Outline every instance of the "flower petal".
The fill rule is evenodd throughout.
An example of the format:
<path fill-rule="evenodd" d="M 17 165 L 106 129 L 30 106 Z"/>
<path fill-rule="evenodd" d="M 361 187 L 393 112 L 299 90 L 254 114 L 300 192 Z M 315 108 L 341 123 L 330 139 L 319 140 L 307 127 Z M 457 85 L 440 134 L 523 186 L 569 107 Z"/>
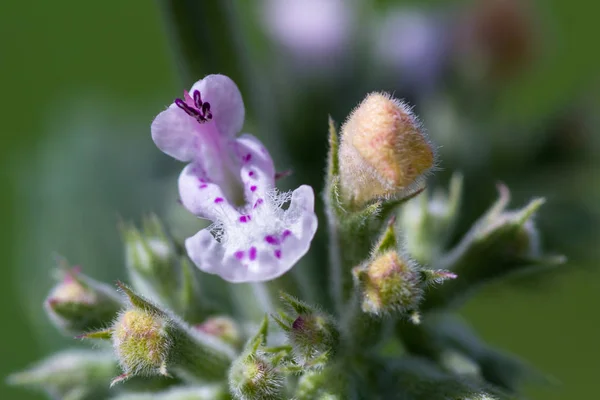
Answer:
<path fill-rule="evenodd" d="M 189 164 L 184 168 L 179 177 L 179 193 L 182 203 L 189 211 L 197 216 L 215 221 L 221 220 L 238 213 L 230 204 L 226 195 L 220 186 L 210 180 L 206 175 L 201 165 L 197 164 Z"/>
<path fill-rule="evenodd" d="M 196 132 L 198 122 L 189 116 L 175 104 L 171 104 L 169 108 L 159 114 L 152 123 L 151 128 L 151 132 L 152 138 L 158 148 L 168 155 L 181 161 L 189 161 L 193 160 L 198 149 L 197 137 Z"/>
<path fill-rule="evenodd" d="M 280 209 L 268 211 L 275 205 L 280 206 L 280 201 L 271 199 L 260 207 L 260 211 L 250 215 L 231 214 L 230 218 L 222 222 L 222 234 L 219 241 L 206 229 L 186 240 L 186 248 L 191 259 L 202 271 L 217 274 L 227 281 L 237 282 L 265 281 L 279 277 L 293 267 L 296 263 L 308 250 L 317 228 L 317 220 L 314 210 L 314 193 L 309 186 L 301 186 L 292 193 L 290 207 L 285 211 Z M 239 218 L 232 223 L 233 217 Z"/>
<path fill-rule="evenodd" d="M 213 75 L 209 75 L 194 84 L 190 92 L 192 95 L 195 90 L 199 90 L 203 101 L 210 103 L 210 109 L 213 116 L 213 120 L 220 134 L 225 137 L 233 137 L 241 131 L 244 121 L 245 111 L 242 96 L 237 86 L 229 77 L 218 74 Z"/>
<path fill-rule="evenodd" d="M 244 186 L 244 195 L 248 204 L 253 205 L 258 201 L 266 196 L 275 186 L 275 170 L 273 161 L 265 147 L 258 139 L 249 134 L 245 134 L 236 140 L 236 152 L 240 158 L 241 162 L 240 178 Z"/>

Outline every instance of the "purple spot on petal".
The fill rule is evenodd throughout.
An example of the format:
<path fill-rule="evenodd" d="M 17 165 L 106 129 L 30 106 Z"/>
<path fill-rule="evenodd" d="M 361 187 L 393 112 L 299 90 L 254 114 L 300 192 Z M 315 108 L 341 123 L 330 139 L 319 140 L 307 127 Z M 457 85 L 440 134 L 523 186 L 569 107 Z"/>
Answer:
<path fill-rule="evenodd" d="M 253 261 L 255 260 L 257 255 L 257 251 L 256 247 L 251 247 L 249 250 L 249 257 L 251 261 Z"/>
<path fill-rule="evenodd" d="M 247 163 L 248 162 L 251 160 L 252 156 L 251 154 L 248 154 L 243 157 L 243 161 Z"/>
<path fill-rule="evenodd" d="M 252 192 L 256 191 L 257 187 L 257 186 L 254 185 L 250 187 L 250 189 Z"/>
<path fill-rule="evenodd" d="M 292 232 L 291 231 L 286 229 L 286 230 L 283 231 L 282 236 L 282 240 L 283 240 L 292 234 Z"/>
<path fill-rule="evenodd" d="M 279 240 L 275 237 L 270 235 L 266 235 L 264 239 L 267 243 L 273 245 L 277 245 L 279 244 Z"/>
<path fill-rule="evenodd" d="M 280 259 L 282 255 L 282 254 L 281 250 L 278 249 L 274 251 L 274 254 L 277 259 Z"/>
<path fill-rule="evenodd" d="M 199 189 L 203 189 L 207 187 L 208 185 L 203 183 L 203 185 L 202 183 L 199 187 Z"/>
<path fill-rule="evenodd" d="M 239 260 L 243 259 L 244 255 L 244 251 L 239 250 L 241 251 L 236 251 L 234 254 L 235 257 Z"/>
<path fill-rule="evenodd" d="M 240 222 L 245 223 L 251 220 L 251 216 L 249 215 L 243 215 L 245 216 L 240 216 L 239 219 Z"/>
<path fill-rule="evenodd" d="M 255 173 L 253 172 L 255 171 L 249 171 L 248 176 L 252 177 L 252 175 L 253 177 Z"/>
<path fill-rule="evenodd" d="M 256 208 L 264 202 L 264 200 L 259 198 L 255 203 L 253 207 L 254 208 Z"/>
<path fill-rule="evenodd" d="M 214 203 L 220 203 L 224 201 L 224 199 L 220 197 L 216 197 L 218 198 L 215 198 Z"/>

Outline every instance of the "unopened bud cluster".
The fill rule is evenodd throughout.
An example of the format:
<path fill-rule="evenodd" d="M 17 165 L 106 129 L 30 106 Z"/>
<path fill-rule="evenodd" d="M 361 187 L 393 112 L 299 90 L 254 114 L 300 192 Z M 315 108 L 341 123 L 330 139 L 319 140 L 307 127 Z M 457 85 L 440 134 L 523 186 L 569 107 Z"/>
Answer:
<path fill-rule="evenodd" d="M 542 265 L 557 264 L 563 259 L 543 255 L 532 217 L 544 201 L 538 198 L 520 210 L 508 211 L 508 190 L 502 187 L 499 201 L 452 248 L 450 239 L 461 199 L 461 178 L 455 175 L 447 192 L 425 192 L 424 179 L 436 164 L 435 150 L 409 106 L 385 93 L 372 93 L 348 116 L 339 136 L 331 119 L 325 196 L 330 258 L 286 272 L 308 251 L 317 226 L 313 191 L 305 186 L 287 194 L 276 192 L 274 163 L 260 141 L 249 135 L 235 136 L 243 125 L 244 107 L 234 83 L 224 76 L 209 76 L 157 117 L 151 128 L 154 140 L 165 153 L 189 163 L 179 178 L 181 203 L 196 216 L 214 223 L 182 243 L 172 239 L 157 216 L 144 218 L 141 229 L 129 224 L 121 225 L 126 267 L 133 286 L 117 283 L 119 291 L 64 266 L 61 279 L 44 303 L 51 320 L 64 332 L 87 340 L 102 339 L 113 345 L 89 351 L 59 353 L 27 371 L 9 377 L 9 383 L 40 388 L 54 398 L 74 400 L 112 399 L 117 400 L 307 400 L 380 398 L 423 399 L 492 399 L 488 393 L 513 396 L 526 367 L 488 345 L 455 318 L 453 308 L 487 281 Z M 265 315 L 259 326 L 256 314 Z"/>

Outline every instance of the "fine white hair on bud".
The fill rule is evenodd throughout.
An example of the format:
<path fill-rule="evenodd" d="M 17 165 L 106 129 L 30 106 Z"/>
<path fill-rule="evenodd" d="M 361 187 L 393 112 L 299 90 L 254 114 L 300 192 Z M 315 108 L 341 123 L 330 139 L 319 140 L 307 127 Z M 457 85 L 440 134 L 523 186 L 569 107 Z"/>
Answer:
<path fill-rule="evenodd" d="M 350 115 L 342 127 L 342 131 L 339 158 L 341 186 L 343 201 L 353 205 L 359 206 L 376 199 L 405 197 L 418 187 L 422 180 L 434 167 L 436 158 L 435 151 L 424 132 L 417 118 L 406 104 L 386 93 L 373 92 L 369 94 Z"/>
<path fill-rule="evenodd" d="M 166 368 L 167 359 L 172 342 L 167 332 L 168 320 L 155 313 L 147 310 L 134 308 L 121 313 L 114 324 L 114 331 L 112 335 L 113 345 L 121 366 L 124 372 L 124 377 L 136 375 L 167 375 Z"/>
<path fill-rule="evenodd" d="M 283 390 L 284 384 L 284 377 L 262 351 L 256 351 L 240 358 L 233 363 L 229 375 L 230 389 L 235 399 L 243 400 L 264 399 L 279 399 Z"/>
<path fill-rule="evenodd" d="M 396 250 L 391 250 L 377 256 L 366 265 L 356 268 L 353 272 L 362 292 L 362 310 L 366 313 L 380 315 L 396 312 L 404 313 L 415 309 L 422 296 L 421 279 L 420 274 L 413 261 L 402 256 Z"/>

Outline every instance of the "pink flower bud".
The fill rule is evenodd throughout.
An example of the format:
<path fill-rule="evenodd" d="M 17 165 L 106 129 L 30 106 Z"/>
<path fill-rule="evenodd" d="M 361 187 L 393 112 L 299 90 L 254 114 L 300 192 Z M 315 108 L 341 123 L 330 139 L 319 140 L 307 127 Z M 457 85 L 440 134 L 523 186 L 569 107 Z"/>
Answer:
<path fill-rule="evenodd" d="M 368 95 L 363 101 L 351 114 L 342 128 L 339 160 L 342 195 L 344 202 L 359 206 L 376 199 L 405 197 L 435 165 L 435 151 L 422 130 L 420 124 L 407 105 L 385 93 L 374 93 Z"/>

